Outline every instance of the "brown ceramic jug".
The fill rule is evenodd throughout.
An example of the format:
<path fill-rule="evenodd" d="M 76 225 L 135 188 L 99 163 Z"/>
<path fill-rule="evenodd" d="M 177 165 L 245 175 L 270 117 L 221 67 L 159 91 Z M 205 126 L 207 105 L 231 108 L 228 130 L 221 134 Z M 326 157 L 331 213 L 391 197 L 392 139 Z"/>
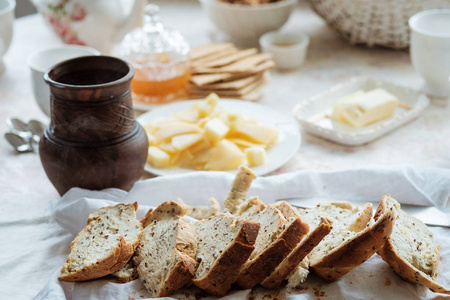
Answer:
<path fill-rule="evenodd" d="M 134 73 L 133 67 L 124 61 L 117 58 L 105 56 L 89 56 L 72 59 L 58 64 L 45 74 L 44 79 L 50 85 L 51 98 L 51 123 L 46 129 L 39 145 L 39 152 L 42 164 L 48 177 L 58 191 L 62 195 L 73 187 L 78 187 L 95 190 L 112 187 L 129 190 L 143 173 L 147 155 L 148 143 L 145 132 L 139 123 L 135 121 L 133 113 L 130 87 L 130 83 Z"/>

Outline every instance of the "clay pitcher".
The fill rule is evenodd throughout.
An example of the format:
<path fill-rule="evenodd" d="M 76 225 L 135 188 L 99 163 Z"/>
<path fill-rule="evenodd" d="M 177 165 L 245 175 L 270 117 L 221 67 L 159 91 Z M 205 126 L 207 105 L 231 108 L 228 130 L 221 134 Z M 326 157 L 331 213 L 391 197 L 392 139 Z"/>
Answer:
<path fill-rule="evenodd" d="M 147 155 L 148 143 L 145 132 L 139 123 L 135 121 L 133 113 L 130 87 L 130 83 L 134 73 L 133 67 L 124 61 L 117 58 L 105 56 L 88 56 L 68 60 L 56 65 L 44 75 L 44 79 L 50 86 L 51 98 L 51 123 L 46 129 L 39 145 L 39 152 L 42 164 L 48 177 L 58 191 L 62 195 L 72 187 L 78 187 L 95 190 L 113 187 L 128 190 L 143 174 Z"/>

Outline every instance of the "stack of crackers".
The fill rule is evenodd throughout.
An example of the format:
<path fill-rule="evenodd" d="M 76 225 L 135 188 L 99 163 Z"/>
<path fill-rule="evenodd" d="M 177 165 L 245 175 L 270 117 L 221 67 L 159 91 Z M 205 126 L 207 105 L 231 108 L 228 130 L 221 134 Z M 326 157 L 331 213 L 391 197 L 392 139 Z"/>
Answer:
<path fill-rule="evenodd" d="M 191 98 L 203 98 L 214 91 L 219 97 L 234 98 L 253 101 L 259 98 L 263 87 L 268 80 L 264 74 L 266 71 L 275 67 L 274 63 L 271 59 L 271 54 L 260 54 L 256 48 L 238 50 L 232 43 L 222 43 L 220 44 L 211 44 L 202 46 L 192 49 L 190 54 L 192 75 L 187 88 Z"/>

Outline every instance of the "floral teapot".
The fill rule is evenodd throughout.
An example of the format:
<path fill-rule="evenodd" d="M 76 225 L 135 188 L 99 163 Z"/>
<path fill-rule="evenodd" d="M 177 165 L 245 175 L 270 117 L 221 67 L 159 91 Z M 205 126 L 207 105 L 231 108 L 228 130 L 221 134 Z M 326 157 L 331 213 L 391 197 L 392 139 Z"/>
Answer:
<path fill-rule="evenodd" d="M 128 32 L 134 28 L 142 24 L 143 12 L 146 0 L 32 0 L 33 3 L 49 25 L 54 31 L 65 43 L 72 44 L 86 45 L 95 48 L 105 54 L 109 54 L 114 44 L 118 43 L 124 36 Z"/>

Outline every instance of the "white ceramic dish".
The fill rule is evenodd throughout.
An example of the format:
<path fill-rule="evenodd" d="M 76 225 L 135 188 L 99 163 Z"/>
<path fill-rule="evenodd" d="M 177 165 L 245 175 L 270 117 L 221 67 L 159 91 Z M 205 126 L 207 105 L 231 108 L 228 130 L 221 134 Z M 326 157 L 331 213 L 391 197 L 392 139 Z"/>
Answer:
<path fill-rule="evenodd" d="M 374 140 L 396 129 L 420 115 L 430 102 L 426 95 L 420 92 L 379 79 L 362 77 L 352 79 L 348 82 L 333 87 L 329 90 L 297 105 L 293 108 L 293 113 L 304 129 L 307 132 L 344 145 L 355 146 L 364 144 Z M 392 117 L 375 123 L 366 127 L 356 129 L 340 122 L 334 121 L 327 117 L 332 112 L 335 102 L 340 98 L 359 90 L 367 91 L 378 87 L 382 87 L 397 97 L 401 103 L 409 107 L 409 109 L 400 107 L 397 109 Z"/>
<path fill-rule="evenodd" d="M 218 0 L 199 0 L 203 9 L 208 15 L 211 21 L 220 29 L 232 38 L 238 42 L 249 41 L 256 43 L 261 35 L 267 32 L 277 30 L 283 26 L 287 21 L 298 0 L 286 0 L 258 5 L 244 5 L 225 3 Z"/>
<path fill-rule="evenodd" d="M 278 69 L 292 69 L 300 67 L 304 64 L 309 43 L 309 38 L 307 35 L 297 32 L 281 32 L 275 31 L 273 32 L 269 32 L 262 35 L 259 40 L 260 45 L 264 53 L 272 53 L 274 61 Z"/>
<path fill-rule="evenodd" d="M 276 111 L 272 108 L 260 104 L 239 100 L 221 99 L 219 105 L 221 108 L 231 112 L 239 112 L 251 117 L 255 118 L 262 124 L 270 126 L 275 126 L 279 131 L 279 136 L 275 145 L 267 151 L 267 162 L 263 165 L 252 168 L 256 175 L 260 176 L 271 172 L 282 166 L 296 154 L 300 146 L 301 141 L 301 137 L 298 125 L 294 118 Z M 170 104 L 159 107 L 138 117 L 137 120 L 143 125 L 151 123 L 157 119 L 171 117 L 171 114 L 177 112 L 184 110 L 191 106 L 194 102 L 200 100 L 190 100 Z M 197 171 L 192 169 L 172 168 L 158 169 L 146 164 L 145 170 L 156 175 L 170 175 Z M 237 170 L 231 170 L 227 172 L 235 174 Z"/>

